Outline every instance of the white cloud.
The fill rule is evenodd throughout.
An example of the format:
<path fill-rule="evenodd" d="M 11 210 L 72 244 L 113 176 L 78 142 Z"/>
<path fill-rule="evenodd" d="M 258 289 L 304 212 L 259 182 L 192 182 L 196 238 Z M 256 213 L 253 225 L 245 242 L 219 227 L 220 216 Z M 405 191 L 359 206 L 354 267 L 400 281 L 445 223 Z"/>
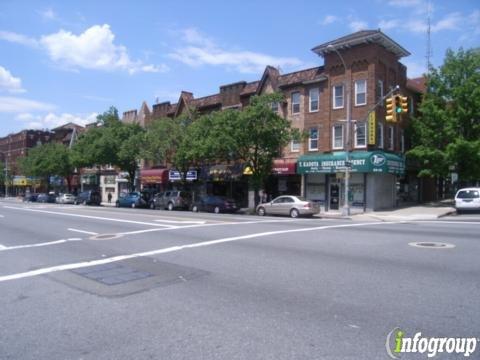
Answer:
<path fill-rule="evenodd" d="M 400 26 L 400 20 L 396 19 L 391 19 L 393 20 L 381 20 L 378 26 L 381 30 L 389 30 L 397 27 Z"/>
<path fill-rule="evenodd" d="M 195 29 L 189 28 L 181 32 L 184 46 L 176 49 L 168 55 L 171 58 L 193 67 L 198 67 L 203 65 L 224 66 L 231 68 L 243 73 L 257 73 L 263 71 L 267 65 L 278 66 L 285 68 L 297 67 L 304 64 L 298 58 L 290 57 L 275 57 L 270 55 L 249 51 L 228 50 L 221 47 L 208 37 L 202 34 Z"/>
<path fill-rule="evenodd" d="M 355 21 L 351 21 L 349 24 L 350 29 L 355 32 L 357 31 L 364 30 L 368 28 L 368 23 L 364 21 L 358 20 L 353 20 Z"/>
<path fill-rule="evenodd" d="M 57 19 L 57 15 L 56 14 L 53 10 L 54 9 L 49 8 L 47 9 L 39 12 L 41 16 L 44 20 L 53 20 Z"/>
<path fill-rule="evenodd" d="M 417 7 L 423 4 L 424 1 L 422 0 L 390 0 L 389 2 L 388 0 L 388 5 L 398 7 Z"/>
<path fill-rule="evenodd" d="M 51 112 L 46 115 L 34 115 L 30 113 L 22 113 L 17 116 L 16 115 L 16 119 L 24 123 L 23 127 L 30 129 L 52 129 L 70 122 L 83 126 L 96 121 L 97 113 L 83 114 L 71 114 L 67 113 L 57 114 Z"/>
<path fill-rule="evenodd" d="M 320 24 L 324 26 L 331 24 L 340 20 L 339 19 L 337 16 L 331 15 L 326 15 L 322 21 L 320 21 Z"/>
<path fill-rule="evenodd" d="M 54 105 L 33 100 L 15 97 L 0 97 L 0 113 L 23 113 L 35 111 L 51 111 L 56 108 Z"/>
<path fill-rule="evenodd" d="M 410 78 L 416 78 L 422 76 L 425 72 L 426 74 L 426 63 L 422 63 L 414 60 L 403 60 L 402 62 L 407 68 L 407 77 Z"/>
<path fill-rule="evenodd" d="M 21 82 L 21 79 L 19 78 L 14 77 L 8 70 L 1 66 L 0 67 L 0 91 L 5 91 L 11 93 L 22 93 L 26 91 L 22 88 Z"/>
<path fill-rule="evenodd" d="M 89 28 L 82 34 L 78 35 L 62 30 L 54 34 L 42 36 L 40 41 L 46 50 L 52 60 L 68 68 L 80 68 L 102 70 L 110 71 L 115 70 L 125 70 L 132 74 L 139 72 L 163 72 L 169 69 L 164 65 L 146 65 L 139 61 L 130 60 L 126 47 L 114 44 L 115 36 L 111 30 L 109 25 L 105 24 L 101 26 L 96 25 Z"/>
<path fill-rule="evenodd" d="M 459 12 L 455 12 L 449 14 L 439 21 L 431 26 L 431 30 L 432 32 L 436 32 L 444 30 L 455 30 L 459 29 L 460 24 L 465 20 Z"/>
<path fill-rule="evenodd" d="M 20 34 L 12 32 L 6 31 L 0 31 L 0 39 L 6 41 L 19 44 L 26 46 L 35 48 L 39 46 L 38 41 L 33 38 Z"/>

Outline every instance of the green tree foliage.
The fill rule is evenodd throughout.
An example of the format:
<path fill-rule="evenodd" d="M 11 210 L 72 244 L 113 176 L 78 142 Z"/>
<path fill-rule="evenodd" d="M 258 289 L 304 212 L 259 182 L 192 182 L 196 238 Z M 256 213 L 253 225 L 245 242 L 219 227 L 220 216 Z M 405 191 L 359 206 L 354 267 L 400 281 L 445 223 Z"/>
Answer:
<path fill-rule="evenodd" d="M 51 176 L 59 176 L 67 178 L 70 187 L 70 176 L 73 171 L 73 167 L 70 154 L 70 150 L 62 144 L 50 143 L 35 147 L 29 150 L 27 156 L 19 160 L 19 165 L 21 170 L 24 175 L 44 178 L 49 189 L 49 181 Z"/>
<path fill-rule="evenodd" d="M 78 167 L 91 167 L 97 165 L 110 165 L 118 167 L 129 174 L 129 181 L 132 189 L 134 186 L 135 173 L 138 168 L 138 164 L 141 158 L 142 149 L 145 139 L 145 131 L 137 124 L 125 124 L 119 120 L 117 108 L 111 107 L 110 109 L 97 117 L 97 126 L 89 130 L 80 136 L 73 148 L 73 154 L 72 156 L 74 165 Z"/>
<path fill-rule="evenodd" d="M 472 182 L 480 180 L 480 52 L 476 50 L 466 50 L 461 49 L 456 53 L 451 50 L 447 51 L 444 63 L 439 69 L 433 69 L 427 80 L 427 91 L 419 109 L 420 115 L 412 121 L 412 142 L 413 148 L 407 153 L 408 157 L 419 165 L 420 169 L 419 176 L 446 176 L 449 172 L 449 167 L 455 166 L 461 182 Z"/>
<path fill-rule="evenodd" d="M 250 104 L 242 111 L 230 110 L 204 115 L 190 125 L 177 155 L 177 162 L 180 158 L 185 162 L 198 165 L 218 161 L 237 161 L 247 164 L 252 170 L 251 183 L 256 195 L 254 201 L 258 202 L 258 192 L 271 172 L 271 167 L 274 159 L 281 156 L 282 150 L 292 138 L 301 138 L 301 133 L 291 127 L 290 121 L 280 116 L 271 109 L 272 103 L 283 101 L 283 95 L 275 93 L 253 97 Z"/>

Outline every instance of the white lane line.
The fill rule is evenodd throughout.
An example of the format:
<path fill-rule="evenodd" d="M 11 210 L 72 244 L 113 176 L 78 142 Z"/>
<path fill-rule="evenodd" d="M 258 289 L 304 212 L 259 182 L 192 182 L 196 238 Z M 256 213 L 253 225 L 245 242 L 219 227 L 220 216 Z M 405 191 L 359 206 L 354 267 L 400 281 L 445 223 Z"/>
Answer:
<path fill-rule="evenodd" d="M 111 218 L 93 216 L 58 212 L 52 211 L 16 207 L 4 206 L 4 207 L 9 209 L 27 211 L 44 213 L 57 215 L 74 217 L 85 218 L 108 221 L 117 222 L 137 224 L 143 225 L 156 226 L 163 227 L 176 228 L 176 226 L 146 222 L 136 221 L 123 219 Z"/>
<path fill-rule="evenodd" d="M 232 237 L 195 243 L 165 248 L 144 252 L 125 255 L 121 255 L 113 257 L 77 263 L 66 264 L 29 271 L 21 273 L 0 276 L 0 282 L 8 281 L 37 276 L 55 272 L 75 269 L 100 265 L 127 260 L 140 257 L 144 257 L 179 251 L 187 249 L 209 246 L 224 243 L 242 240 L 269 236 L 290 233 L 324 230 L 328 229 L 367 226 L 378 226 L 392 224 L 404 223 L 406 221 L 398 221 L 396 222 L 376 222 L 353 224 L 346 224 L 304 228 L 266 232 Z"/>
<path fill-rule="evenodd" d="M 423 220 L 420 220 L 416 221 L 411 221 L 417 223 L 421 223 L 444 224 L 457 224 L 461 225 L 463 224 L 476 225 L 480 225 L 480 223 L 478 220 L 477 222 L 471 221 L 472 222 L 458 220 L 456 221 L 445 221 L 441 220 L 433 221 Z"/>
<path fill-rule="evenodd" d="M 5 251 L 21 249 L 28 248 L 40 247 L 54 245 L 65 243 L 67 242 L 78 241 L 83 240 L 79 238 L 70 238 L 68 239 L 64 239 L 48 242 L 32 244 L 19 245 L 15 246 L 8 247 L 2 246 L 4 247 L 0 247 L 0 251 Z"/>
<path fill-rule="evenodd" d="M 75 232 L 82 233 L 90 235 L 97 235 L 99 234 L 95 232 L 91 232 L 77 229 L 71 228 L 66 229 L 73 232 Z"/>
<path fill-rule="evenodd" d="M 4 245 L 0 244 L 0 250 L 2 250 L 6 248 Z"/>
<path fill-rule="evenodd" d="M 170 220 L 158 219 L 153 221 L 158 222 L 174 223 L 181 224 L 204 224 L 207 222 L 205 221 L 189 221 L 181 220 L 183 221 L 177 220 L 179 221 L 174 220 Z"/>

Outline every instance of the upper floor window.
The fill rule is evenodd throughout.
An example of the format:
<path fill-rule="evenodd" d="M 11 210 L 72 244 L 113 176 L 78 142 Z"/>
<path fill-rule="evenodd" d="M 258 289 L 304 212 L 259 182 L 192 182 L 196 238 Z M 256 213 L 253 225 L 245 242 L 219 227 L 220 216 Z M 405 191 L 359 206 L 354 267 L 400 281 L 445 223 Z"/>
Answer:
<path fill-rule="evenodd" d="M 333 86 L 333 109 L 336 109 L 343 108 L 344 104 L 344 89 L 343 85 L 335 85 L 337 86 Z"/>
<path fill-rule="evenodd" d="M 313 151 L 318 150 L 318 129 L 316 128 L 311 128 L 309 134 L 309 151 Z"/>
<path fill-rule="evenodd" d="M 394 150 L 394 128 L 393 126 L 389 126 L 388 130 L 389 140 L 389 148 L 390 150 Z"/>
<path fill-rule="evenodd" d="M 319 107 L 319 89 L 317 88 L 313 88 L 309 90 L 309 110 L 310 112 L 314 112 L 318 111 Z"/>
<path fill-rule="evenodd" d="M 357 106 L 362 105 L 366 105 L 366 80 L 358 80 L 356 81 L 355 82 L 355 105 Z"/>
<path fill-rule="evenodd" d="M 376 94 L 376 101 L 378 102 L 383 98 L 384 94 L 384 85 L 383 80 L 379 80 L 377 81 Z M 384 106 L 383 102 L 384 101 L 380 102 L 379 106 Z"/>
<path fill-rule="evenodd" d="M 343 147 L 343 125 L 337 124 L 339 125 L 334 125 L 332 129 L 332 148 L 335 149 L 342 149 Z"/>
<path fill-rule="evenodd" d="M 355 147 L 359 148 L 363 148 L 366 147 L 366 125 L 365 121 L 360 123 L 356 123 L 355 126 Z"/>
<path fill-rule="evenodd" d="M 299 152 L 300 150 L 300 141 L 295 139 L 291 141 L 291 152 Z"/>
<path fill-rule="evenodd" d="M 383 128 L 383 124 L 379 122 L 377 124 L 376 141 L 377 147 L 382 148 L 384 147 L 384 143 Z"/>
<path fill-rule="evenodd" d="M 277 102 L 272 102 L 271 107 L 272 111 L 274 112 L 278 112 L 279 107 L 279 103 Z"/>
<path fill-rule="evenodd" d="M 402 130 L 401 133 L 400 144 L 401 148 L 401 152 L 404 153 L 405 151 L 405 139 L 404 130 Z"/>
<path fill-rule="evenodd" d="M 300 113 L 300 94 L 299 92 L 295 92 L 291 94 L 291 106 L 292 106 L 291 110 L 292 114 Z"/>

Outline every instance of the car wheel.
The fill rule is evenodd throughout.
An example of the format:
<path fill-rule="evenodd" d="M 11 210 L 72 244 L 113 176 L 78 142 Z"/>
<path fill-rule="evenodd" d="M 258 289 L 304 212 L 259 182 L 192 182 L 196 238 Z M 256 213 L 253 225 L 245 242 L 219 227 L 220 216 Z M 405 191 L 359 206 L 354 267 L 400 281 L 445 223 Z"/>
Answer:
<path fill-rule="evenodd" d="M 173 203 L 169 202 L 171 203 L 168 203 L 167 208 L 170 212 L 171 211 L 174 209 Z"/>
<path fill-rule="evenodd" d="M 83 202 L 83 205 L 87 205 L 87 201 L 85 199 Z"/>
<path fill-rule="evenodd" d="M 193 213 L 194 212 L 198 212 L 198 208 L 195 204 L 192 208 Z"/>
<path fill-rule="evenodd" d="M 263 207 L 259 207 L 261 208 L 258 208 L 257 213 L 260 216 L 265 216 L 266 214 L 266 212 L 264 208 Z"/>
<path fill-rule="evenodd" d="M 152 201 L 150 204 L 150 209 L 154 210 L 155 209 L 155 205 Z"/>
<path fill-rule="evenodd" d="M 78 205 L 78 203 L 75 199 L 74 204 L 74 205 Z"/>
<path fill-rule="evenodd" d="M 136 204 L 134 203 L 132 203 L 131 206 L 131 208 L 136 208 Z"/>
<path fill-rule="evenodd" d="M 217 206 L 215 206 L 214 209 L 214 213 L 216 214 L 220 213 L 220 208 Z"/>
<path fill-rule="evenodd" d="M 299 216 L 299 212 L 298 210 L 294 208 L 295 209 L 291 209 L 290 214 L 291 217 L 293 218 L 297 218 Z"/>
<path fill-rule="evenodd" d="M 115 205 L 118 209 L 120 206 L 120 205 L 118 201 L 116 201 Z"/>

